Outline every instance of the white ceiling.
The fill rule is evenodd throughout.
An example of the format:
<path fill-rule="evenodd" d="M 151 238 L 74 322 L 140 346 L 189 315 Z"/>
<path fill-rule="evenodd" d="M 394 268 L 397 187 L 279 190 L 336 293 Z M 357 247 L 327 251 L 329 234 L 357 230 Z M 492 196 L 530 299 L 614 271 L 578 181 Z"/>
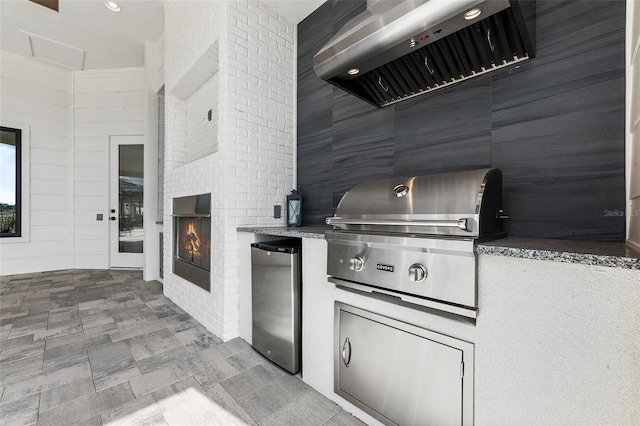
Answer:
<path fill-rule="evenodd" d="M 148 40 L 156 41 L 164 31 L 164 0 L 117 0 L 123 10 L 118 13 L 111 12 L 104 6 L 104 0 L 60 0 L 59 14 L 27 0 L 0 0 L 0 49 L 22 55 L 31 57 L 31 47 L 28 34 L 39 36 L 55 43 L 59 47 L 65 45 L 72 49 L 79 49 L 85 51 L 83 69 L 100 69 L 142 66 L 144 62 L 144 42 Z M 267 3 L 291 22 L 298 23 L 326 0 L 249 0 Z"/>

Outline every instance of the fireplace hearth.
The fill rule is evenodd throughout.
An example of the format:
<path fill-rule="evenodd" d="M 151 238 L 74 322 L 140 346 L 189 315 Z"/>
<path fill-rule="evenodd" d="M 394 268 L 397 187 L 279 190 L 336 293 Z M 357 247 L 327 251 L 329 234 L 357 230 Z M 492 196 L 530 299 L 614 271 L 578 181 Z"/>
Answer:
<path fill-rule="evenodd" d="M 211 246 L 211 223 L 210 194 L 202 194 L 173 199 L 173 229 L 174 233 L 173 258 L 173 273 L 202 288 L 210 292 Z"/>

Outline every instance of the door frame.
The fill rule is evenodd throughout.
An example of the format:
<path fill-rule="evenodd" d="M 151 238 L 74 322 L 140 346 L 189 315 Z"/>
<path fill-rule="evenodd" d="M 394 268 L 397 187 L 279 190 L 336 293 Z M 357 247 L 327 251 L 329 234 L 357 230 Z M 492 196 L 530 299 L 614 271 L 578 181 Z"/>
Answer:
<path fill-rule="evenodd" d="M 147 248 L 143 248 L 142 259 L 140 266 L 113 266 L 112 261 L 112 245 L 117 243 L 117 241 L 112 241 L 111 230 L 112 224 L 110 219 L 111 213 L 111 195 L 112 163 L 111 153 L 112 147 L 112 138 L 125 136 L 140 137 L 143 148 L 146 152 L 147 145 L 144 133 L 139 131 L 129 131 L 124 130 L 120 131 L 111 131 L 106 134 L 106 162 L 107 178 L 105 183 L 106 191 L 106 213 L 105 218 L 107 222 L 106 231 L 106 269 L 136 269 L 143 270 L 145 263 L 145 255 Z M 146 178 L 143 184 L 143 193 L 147 192 Z M 143 213 L 143 224 L 145 223 L 144 219 L 148 213 L 146 209 Z M 145 226 L 144 230 L 145 236 L 148 231 Z M 143 165 L 144 168 L 144 160 Z"/>

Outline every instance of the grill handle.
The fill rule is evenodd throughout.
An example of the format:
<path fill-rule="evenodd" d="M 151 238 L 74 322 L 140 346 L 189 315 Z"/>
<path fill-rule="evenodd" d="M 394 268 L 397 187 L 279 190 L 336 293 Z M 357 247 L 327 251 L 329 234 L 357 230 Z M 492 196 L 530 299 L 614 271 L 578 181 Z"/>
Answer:
<path fill-rule="evenodd" d="M 411 221 L 401 220 L 382 220 L 360 219 L 346 219 L 338 217 L 328 217 L 325 221 L 327 225 L 365 225 L 388 226 L 422 226 L 445 227 L 454 227 L 465 231 L 469 231 L 467 224 L 468 220 L 467 218 L 463 218 L 456 220 L 415 220 Z"/>

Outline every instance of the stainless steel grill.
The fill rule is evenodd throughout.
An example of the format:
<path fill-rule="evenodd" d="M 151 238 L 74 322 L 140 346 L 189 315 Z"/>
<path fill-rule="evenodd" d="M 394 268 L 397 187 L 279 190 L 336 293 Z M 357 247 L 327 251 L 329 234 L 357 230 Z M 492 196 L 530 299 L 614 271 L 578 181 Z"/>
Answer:
<path fill-rule="evenodd" d="M 326 233 L 328 244 L 328 274 L 336 285 L 370 293 L 380 293 L 398 298 L 406 302 L 438 309 L 474 318 L 477 312 L 476 258 L 475 247 L 477 241 L 504 237 L 502 221 L 505 217 L 502 208 L 502 174 L 497 168 L 361 183 L 346 193 L 338 205 L 335 215 L 325 221 L 335 228 Z"/>

